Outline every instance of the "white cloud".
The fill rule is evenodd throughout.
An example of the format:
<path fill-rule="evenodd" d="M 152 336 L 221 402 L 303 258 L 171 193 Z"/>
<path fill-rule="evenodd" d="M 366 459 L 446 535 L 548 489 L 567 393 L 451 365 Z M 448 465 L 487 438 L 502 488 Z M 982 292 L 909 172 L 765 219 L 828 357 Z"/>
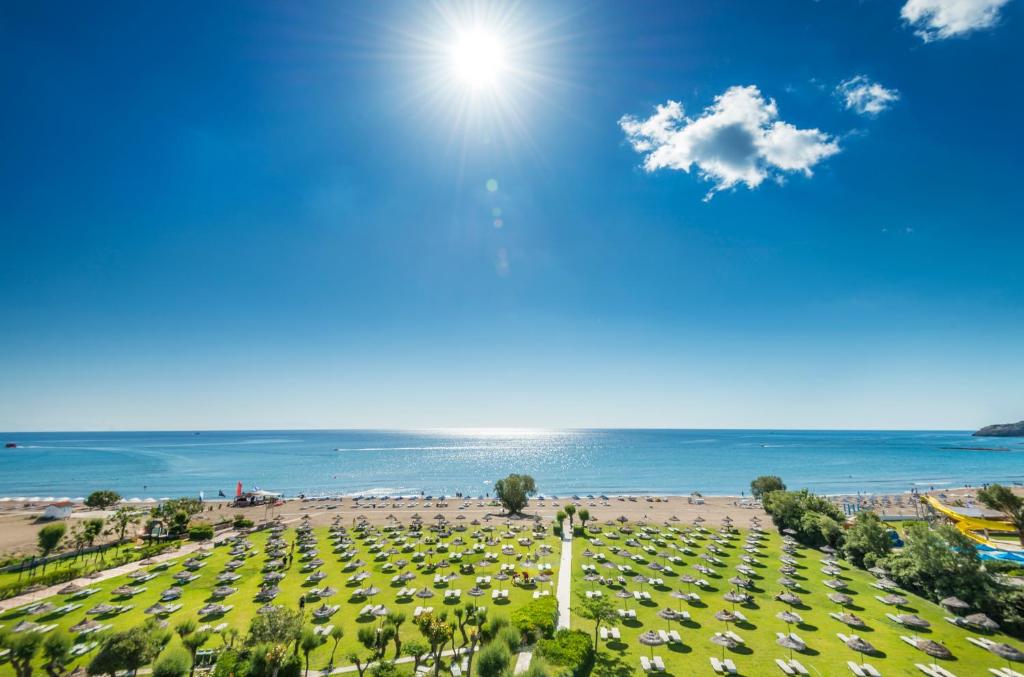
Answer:
<path fill-rule="evenodd" d="M 901 10 L 901 16 L 925 42 L 930 42 L 965 35 L 974 31 L 991 27 L 997 23 L 1001 9 L 1010 0 L 907 0 Z"/>
<path fill-rule="evenodd" d="M 835 90 L 843 101 L 846 108 L 852 110 L 861 115 L 875 116 L 888 109 L 890 105 L 900 98 L 899 92 L 894 89 L 889 89 L 863 75 L 857 75 L 841 83 Z"/>
<path fill-rule="evenodd" d="M 812 167 L 823 159 L 839 152 L 840 148 L 835 138 L 817 129 L 800 129 L 779 119 L 776 101 L 764 98 L 756 86 L 734 86 L 715 98 L 714 103 L 695 117 L 687 117 L 681 103 L 673 101 L 657 106 L 654 114 L 644 120 L 625 115 L 618 121 L 634 150 L 644 155 L 643 167 L 648 173 L 660 169 L 674 169 L 689 173 L 694 165 L 701 177 L 715 184 L 706 199 L 710 199 L 715 192 L 731 188 L 742 182 L 753 190 L 768 177 L 780 180 L 785 172 L 801 172 L 810 177 Z"/>

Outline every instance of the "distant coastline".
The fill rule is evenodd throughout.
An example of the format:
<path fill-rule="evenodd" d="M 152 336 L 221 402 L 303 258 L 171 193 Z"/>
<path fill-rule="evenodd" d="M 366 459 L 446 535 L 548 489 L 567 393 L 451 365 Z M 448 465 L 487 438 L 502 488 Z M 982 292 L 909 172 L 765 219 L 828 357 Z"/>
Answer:
<path fill-rule="evenodd" d="M 997 424 L 986 426 L 972 434 L 975 437 L 1024 437 L 1024 421 L 1020 421 L 1015 423 Z"/>

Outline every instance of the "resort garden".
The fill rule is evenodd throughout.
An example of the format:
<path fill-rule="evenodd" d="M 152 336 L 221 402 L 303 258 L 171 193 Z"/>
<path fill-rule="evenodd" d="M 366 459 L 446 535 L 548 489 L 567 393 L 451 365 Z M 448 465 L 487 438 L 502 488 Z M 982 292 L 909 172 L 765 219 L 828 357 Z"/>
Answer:
<path fill-rule="evenodd" d="M 479 519 L 413 516 L 404 523 L 390 515 L 382 524 L 336 515 L 329 526 L 314 527 L 309 518 L 276 519 L 253 528 L 243 519 L 228 538 L 126 565 L 125 574 L 102 580 L 79 579 L 46 598 L 24 601 L 0 615 L 0 674 L 62 676 L 78 671 L 99 675 L 134 673 L 143 667 L 159 677 L 179 677 L 200 672 L 226 677 L 295 677 L 334 672 L 357 675 L 558 676 L 659 674 L 844 675 L 1019 676 L 1022 594 L 998 564 L 986 566 L 966 536 L 944 524 L 914 523 L 902 530 L 901 539 L 871 511 L 846 521 L 832 502 L 804 491 L 787 491 L 780 478 L 758 478 L 751 486 L 772 520 L 751 517 L 741 529 L 727 517 L 720 524 L 672 519 L 662 523 L 592 516 L 584 505 L 564 504 L 550 526 L 522 512 L 535 489 L 529 476 L 511 476 L 501 483 L 499 497 L 508 512 Z"/>
<path fill-rule="evenodd" d="M 57 596 L 26 604 L 0 615 L 3 655 L 0 672 L 26 677 L 34 670 L 60 676 L 82 666 L 91 674 L 109 674 L 153 664 L 154 670 L 188 673 L 193 662 L 198 669 L 213 668 L 217 674 L 289 674 L 350 666 L 361 674 L 372 662 L 374 674 L 393 670 L 455 673 L 494 670 L 495 657 L 513 659 L 521 634 L 551 632 L 555 617 L 554 585 L 559 553 L 558 542 L 542 524 L 529 520 L 447 521 L 440 515 L 432 519 L 376 527 L 358 520 L 345 525 L 339 517 L 330 528 L 312 528 L 304 519 L 293 526 L 274 521 L 269 528 L 206 546 L 186 557 L 145 564 L 131 573 L 91 585 L 67 585 Z M 470 649 L 484 664 L 471 666 Z"/>

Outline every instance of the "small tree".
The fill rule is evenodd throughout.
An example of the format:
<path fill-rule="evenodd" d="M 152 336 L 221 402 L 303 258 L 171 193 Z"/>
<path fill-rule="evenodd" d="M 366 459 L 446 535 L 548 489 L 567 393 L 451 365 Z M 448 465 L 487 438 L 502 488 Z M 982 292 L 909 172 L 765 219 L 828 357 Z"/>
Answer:
<path fill-rule="evenodd" d="M 41 646 L 43 637 L 37 633 L 17 633 L 6 638 L 5 643 L 10 652 L 8 656 L 9 661 L 14 670 L 17 677 L 31 677 L 33 671 L 32 664 Z"/>
<path fill-rule="evenodd" d="M 580 603 L 575 610 L 579 615 L 595 623 L 594 648 L 600 647 L 598 640 L 600 627 L 604 626 L 615 627 L 619 621 L 617 610 L 610 600 L 604 596 L 587 598 L 582 592 L 579 597 Z"/>
<path fill-rule="evenodd" d="M 191 660 L 189 674 L 192 675 L 194 671 L 194 666 L 199 649 L 207 642 L 210 636 L 210 632 L 192 632 L 183 636 L 181 640 L 182 644 L 188 652 Z"/>
<path fill-rule="evenodd" d="M 407 641 L 403 645 L 403 654 L 412 658 L 414 662 L 413 670 L 414 674 L 419 667 L 423 657 L 429 652 L 430 648 L 426 642 L 420 639 L 412 639 Z"/>
<path fill-rule="evenodd" d="M 372 660 L 372 657 L 364 657 L 355 652 L 350 652 L 347 657 L 350 662 L 356 667 L 359 677 L 363 677 L 366 670 Z"/>
<path fill-rule="evenodd" d="M 37 547 L 42 558 L 44 558 L 43 567 L 45 573 L 46 563 L 45 558 L 57 548 L 66 533 L 67 525 L 61 522 L 46 525 L 41 528 L 37 534 Z"/>
<path fill-rule="evenodd" d="M 300 611 L 277 605 L 270 608 L 267 612 L 257 615 L 251 622 L 249 633 L 249 643 L 254 644 L 277 644 L 288 645 L 294 642 L 300 637 L 303 619 Z"/>
<path fill-rule="evenodd" d="M 64 677 L 67 673 L 67 667 L 72 658 L 71 654 L 72 642 L 70 637 L 64 632 L 56 631 L 47 635 L 42 645 L 43 667 L 49 677 Z"/>
<path fill-rule="evenodd" d="M 495 494 L 508 513 L 513 515 L 520 514 L 528 502 L 528 497 L 536 493 L 536 485 L 533 477 L 528 475 L 511 474 L 505 478 L 496 481 L 494 486 Z"/>
<path fill-rule="evenodd" d="M 576 506 L 570 503 L 564 506 L 563 511 L 567 515 L 569 522 L 570 531 L 572 530 L 574 521 L 574 517 L 576 513 Z"/>
<path fill-rule="evenodd" d="M 434 660 L 434 676 L 439 676 L 441 655 L 445 646 L 451 639 L 454 633 L 454 627 L 442 616 L 427 613 L 420 616 L 415 621 L 422 635 L 429 645 L 429 652 Z"/>
<path fill-rule="evenodd" d="M 191 618 L 186 618 L 175 625 L 175 630 L 179 636 L 183 638 L 194 632 L 197 627 L 197 623 L 195 619 Z"/>
<path fill-rule="evenodd" d="M 392 611 L 387 614 L 386 619 L 387 623 L 395 628 L 393 639 L 395 647 L 395 659 L 399 658 L 401 654 L 402 642 L 400 635 L 400 629 L 402 625 L 407 619 L 406 614 L 400 611 Z"/>
<path fill-rule="evenodd" d="M 86 671 L 91 675 L 112 675 L 120 671 L 128 671 L 134 675 L 140 668 L 151 662 L 160 651 L 162 637 L 152 633 L 152 627 L 143 625 L 109 635 L 88 666 Z"/>
<path fill-rule="evenodd" d="M 863 568 L 872 566 L 881 558 L 890 553 L 892 546 L 892 542 L 882 521 L 873 511 L 862 511 L 857 514 L 853 524 L 846 532 L 843 549 L 846 556 L 855 566 Z"/>
<path fill-rule="evenodd" d="M 581 524 L 581 528 L 586 529 L 586 524 L 591 518 L 588 508 L 581 508 L 577 514 Z"/>
<path fill-rule="evenodd" d="M 104 525 L 104 520 L 100 518 L 91 518 L 84 521 L 82 526 L 83 532 L 83 538 L 87 547 L 92 548 L 97 538 L 102 534 Z"/>
<path fill-rule="evenodd" d="M 563 510 L 558 510 L 555 516 L 555 520 L 559 525 L 567 519 L 567 513 Z"/>
<path fill-rule="evenodd" d="M 109 490 L 99 490 L 91 493 L 85 500 L 85 506 L 99 510 L 104 510 L 108 509 L 122 500 L 122 496 L 117 492 Z"/>
<path fill-rule="evenodd" d="M 1024 499 L 1014 493 L 1008 488 L 999 484 L 993 484 L 978 491 L 977 498 L 984 505 L 1005 515 L 1017 532 L 1020 543 L 1024 546 Z"/>
<path fill-rule="evenodd" d="M 330 636 L 334 642 L 330 656 L 329 667 L 333 668 L 335 653 L 340 642 L 344 635 L 344 630 L 340 625 L 336 625 L 331 629 Z"/>
<path fill-rule="evenodd" d="M 773 491 L 786 491 L 786 486 L 783 481 L 779 476 L 771 475 L 757 476 L 757 478 L 750 482 L 751 494 L 756 499 L 760 499 L 765 495 Z"/>
<path fill-rule="evenodd" d="M 305 665 L 304 676 L 308 677 L 309 665 L 309 658 L 311 653 L 323 643 L 323 638 L 308 628 L 303 630 L 300 640 L 300 649 L 303 653 Z"/>
<path fill-rule="evenodd" d="M 136 511 L 127 507 L 120 507 L 115 512 L 111 518 L 112 526 L 118 538 L 118 542 L 123 541 L 130 525 L 138 523 L 140 518 Z"/>

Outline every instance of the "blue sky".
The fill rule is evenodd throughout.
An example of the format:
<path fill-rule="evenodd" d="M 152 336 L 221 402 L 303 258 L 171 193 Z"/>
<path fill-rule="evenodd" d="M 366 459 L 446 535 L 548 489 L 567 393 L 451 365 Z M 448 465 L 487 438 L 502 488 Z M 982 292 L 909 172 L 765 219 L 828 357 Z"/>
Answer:
<path fill-rule="evenodd" d="M 8 5 L 0 13 L 2 123 L 0 252 L 0 430 L 334 427 L 555 426 L 962 428 L 1024 417 L 1024 295 L 1020 121 L 1024 3 L 1014 0 L 794 0 L 790 2 L 584 3 L 237 3 Z M 460 79 L 451 51 L 469 33 L 495 42 L 501 60 L 484 86 Z M 651 116 L 671 102 L 679 103 L 669 121 Z"/>

